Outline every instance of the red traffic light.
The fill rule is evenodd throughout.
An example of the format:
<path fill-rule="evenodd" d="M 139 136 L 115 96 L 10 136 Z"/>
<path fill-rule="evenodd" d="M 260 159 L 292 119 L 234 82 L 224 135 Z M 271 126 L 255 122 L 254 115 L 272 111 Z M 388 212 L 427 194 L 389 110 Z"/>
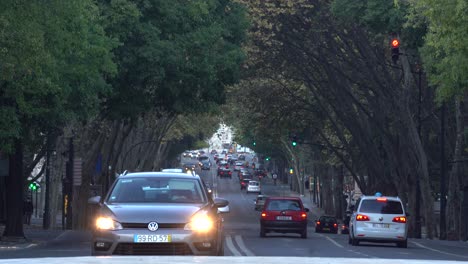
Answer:
<path fill-rule="evenodd" d="M 399 40 L 397 39 L 393 39 L 391 43 L 392 47 L 394 48 L 398 48 L 400 43 L 399 44 Z"/>

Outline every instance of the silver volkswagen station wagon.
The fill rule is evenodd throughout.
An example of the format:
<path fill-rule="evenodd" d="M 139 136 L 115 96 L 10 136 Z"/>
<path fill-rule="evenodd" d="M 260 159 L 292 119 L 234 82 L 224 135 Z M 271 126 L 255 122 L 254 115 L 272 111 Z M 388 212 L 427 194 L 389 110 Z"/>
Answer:
<path fill-rule="evenodd" d="M 99 206 L 95 221 L 95 227 L 93 231 L 92 250 L 92 255 L 224 255 L 222 215 L 217 209 L 228 205 L 228 201 L 218 198 L 212 199 L 199 176 L 193 174 L 158 172 L 139 172 L 119 176 L 109 191 L 105 198 L 94 197 L 89 200 L 89 204 L 94 204 Z"/>

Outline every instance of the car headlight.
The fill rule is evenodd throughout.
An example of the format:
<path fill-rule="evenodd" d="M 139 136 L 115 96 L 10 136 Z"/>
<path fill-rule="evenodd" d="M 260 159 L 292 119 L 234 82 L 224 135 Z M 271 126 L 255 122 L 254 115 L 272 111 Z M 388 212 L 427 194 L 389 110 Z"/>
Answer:
<path fill-rule="evenodd" d="M 188 230 L 200 232 L 208 232 L 213 229 L 214 225 L 213 221 L 208 215 L 206 211 L 200 211 L 194 215 L 190 221 L 190 222 L 185 225 L 184 230 Z"/>
<path fill-rule="evenodd" d="M 118 230 L 123 229 L 122 225 L 118 222 L 108 217 L 98 217 L 98 218 L 96 221 L 96 228 L 99 230 Z"/>

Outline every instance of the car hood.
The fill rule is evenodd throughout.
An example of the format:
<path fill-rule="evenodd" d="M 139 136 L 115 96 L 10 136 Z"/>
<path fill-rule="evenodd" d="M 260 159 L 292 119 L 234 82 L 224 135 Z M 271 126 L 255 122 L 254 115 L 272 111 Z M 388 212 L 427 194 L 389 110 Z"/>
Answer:
<path fill-rule="evenodd" d="M 140 204 L 123 203 L 119 204 L 104 204 L 101 213 L 104 215 L 112 216 L 116 220 L 122 223 L 147 223 L 153 221 L 160 223 L 187 223 L 194 214 L 206 206 L 203 204 L 175 204 L 171 203 L 159 204 Z"/>

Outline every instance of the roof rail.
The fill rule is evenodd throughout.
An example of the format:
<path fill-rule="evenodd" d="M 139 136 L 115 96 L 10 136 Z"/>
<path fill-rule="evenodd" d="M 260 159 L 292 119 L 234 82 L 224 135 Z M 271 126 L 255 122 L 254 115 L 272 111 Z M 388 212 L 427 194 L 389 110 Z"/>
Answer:
<path fill-rule="evenodd" d="M 122 176 L 123 176 L 127 174 L 128 172 L 126 169 L 124 172 L 119 175 Z"/>

